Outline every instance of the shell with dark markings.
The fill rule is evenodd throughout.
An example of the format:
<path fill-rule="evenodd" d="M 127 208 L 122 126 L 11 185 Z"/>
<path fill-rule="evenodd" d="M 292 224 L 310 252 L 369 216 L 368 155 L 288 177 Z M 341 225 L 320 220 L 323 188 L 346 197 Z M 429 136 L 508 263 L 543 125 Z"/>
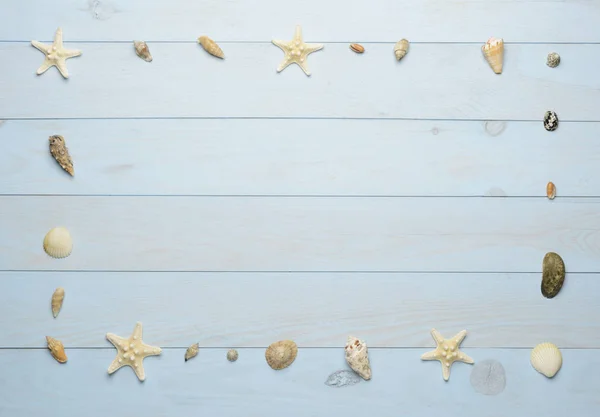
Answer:
<path fill-rule="evenodd" d="M 557 254 L 553 252 L 549 252 L 543 258 L 541 291 L 543 296 L 547 298 L 554 298 L 559 292 L 564 284 L 565 276 L 565 266 L 561 257 Z"/>
<path fill-rule="evenodd" d="M 558 53 L 554 52 L 550 53 L 549 53 L 547 57 L 547 66 L 553 68 L 557 67 L 560 63 L 560 57 Z"/>
<path fill-rule="evenodd" d="M 544 126 L 544 128 L 548 131 L 553 131 L 557 129 L 559 121 L 557 115 L 554 111 L 547 111 L 544 116 L 543 122 Z"/>
<path fill-rule="evenodd" d="M 68 150 L 66 143 L 63 137 L 59 135 L 53 135 L 49 137 L 49 143 L 50 153 L 63 169 L 72 176 L 74 176 L 73 162 Z"/>

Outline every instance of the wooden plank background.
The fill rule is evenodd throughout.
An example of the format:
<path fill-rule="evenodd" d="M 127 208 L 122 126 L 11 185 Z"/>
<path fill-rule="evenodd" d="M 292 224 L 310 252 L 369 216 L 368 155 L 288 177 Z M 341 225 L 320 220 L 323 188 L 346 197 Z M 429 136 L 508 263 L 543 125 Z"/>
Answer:
<path fill-rule="evenodd" d="M 3 3 L 0 40 L 0 141 L 0 312 L 4 322 L 0 334 L 0 415 L 104 416 L 116 412 L 175 417 L 198 413 L 222 416 L 329 415 L 428 416 L 442 413 L 466 417 L 598 415 L 600 379 L 593 371 L 600 355 L 600 188 L 599 171 L 600 83 L 595 70 L 600 64 L 600 1 L 316 1 L 58 0 L 53 2 L 8 0 Z M 507 388 L 497 396 L 482 396 L 469 385 L 471 365 L 455 364 L 449 383 L 442 380 L 439 363 L 422 363 L 419 356 L 432 348 L 431 327 L 449 337 L 467 328 L 464 350 L 477 361 L 500 360 L 507 373 Z M 140 384 L 129 368 L 110 376 L 105 372 L 116 353 L 104 334 L 130 335 L 136 320 L 144 323 L 144 341 L 164 348 L 162 355 L 145 360 L 147 380 Z M 342 347 L 350 333 L 368 341 L 374 379 L 338 390 L 323 384 L 331 372 L 346 368 Z M 296 24 L 302 25 L 306 42 L 324 42 L 325 48 L 309 57 L 310 78 L 294 65 L 277 75 L 275 70 L 283 56 L 270 40 L 291 38 Z M 40 77 L 34 75 L 44 56 L 29 45 L 32 39 L 49 42 L 60 25 L 67 47 L 82 49 L 83 56 L 66 61 L 72 78 L 64 81 L 54 67 Z M 562 255 L 568 272 L 564 290 L 552 301 L 540 296 L 541 261 L 548 250 Z M 559 345 L 565 362 L 557 376 L 549 381 L 529 366 L 530 348 L 546 340 Z M 273 340 L 294 339 L 301 349 L 292 367 L 276 373 L 265 364 L 264 350 Z M 51 260 L 41 249 L 45 232 L 57 225 L 67 226 L 75 242 L 71 257 Z M 75 162 L 75 178 L 67 176 L 48 154 L 48 135 L 64 135 Z M 505 70 L 495 76 L 479 51 L 490 35 L 505 38 Z M 64 366 L 54 361 L 45 347 L 46 334 L 64 341 L 70 361 Z M 194 41 L 203 33 L 213 37 L 226 52 L 224 62 L 209 56 Z M 58 285 L 66 288 L 65 306 L 56 320 L 49 311 L 49 298 Z M 134 56 L 132 39 L 147 40 L 155 61 L 149 64 Z M 403 36 L 411 41 L 409 55 L 397 63 L 392 45 Z M 542 129 L 544 111 L 556 110 L 561 123 L 554 133 Z M 184 348 L 199 341 L 200 355 L 184 363 Z M 553 70 L 544 64 L 550 51 L 560 52 L 561 65 Z M 544 196 L 547 181 L 557 184 L 557 198 L 551 202 Z M 355 56 L 347 47 L 350 42 L 363 42 L 367 53 Z M 229 364 L 224 353 L 231 347 L 239 348 L 240 360 Z"/>

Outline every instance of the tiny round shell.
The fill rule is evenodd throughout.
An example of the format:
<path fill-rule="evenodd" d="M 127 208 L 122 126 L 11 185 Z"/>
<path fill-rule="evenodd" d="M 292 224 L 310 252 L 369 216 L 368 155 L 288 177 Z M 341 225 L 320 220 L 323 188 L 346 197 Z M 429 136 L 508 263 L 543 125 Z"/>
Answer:
<path fill-rule="evenodd" d="M 537 345 L 531 352 L 530 361 L 535 370 L 549 378 L 553 378 L 560 369 L 562 365 L 562 355 L 557 346 L 551 343 L 546 342 Z"/>
<path fill-rule="evenodd" d="M 396 43 L 394 47 L 394 53 L 398 61 L 402 59 L 408 52 L 409 47 L 409 43 L 407 39 L 402 39 Z"/>
<path fill-rule="evenodd" d="M 67 257 L 71 254 L 73 243 L 69 231 L 63 227 L 57 227 L 50 230 L 46 235 L 43 242 L 44 251 L 50 256 L 56 258 L 63 258 Z"/>
<path fill-rule="evenodd" d="M 559 121 L 557 115 L 554 111 L 547 111 L 544 116 L 543 120 L 544 128 L 548 131 L 553 131 L 557 129 Z"/>
<path fill-rule="evenodd" d="M 275 342 L 266 349 L 265 355 L 268 365 L 275 370 L 281 370 L 291 365 L 295 360 L 298 351 L 296 343 L 290 340 L 284 340 Z"/>
<path fill-rule="evenodd" d="M 560 63 L 560 58 L 559 54 L 555 52 L 548 53 L 546 65 L 552 68 L 553 68 L 557 67 Z"/>
<path fill-rule="evenodd" d="M 227 353 L 226 358 L 231 362 L 235 362 L 238 358 L 238 354 L 237 350 L 233 349 L 230 349 Z"/>
<path fill-rule="evenodd" d="M 547 197 L 550 199 L 554 199 L 556 195 L 556 188 L 553 182 L 548 182 L 546 190 L 547 192 Z"/>

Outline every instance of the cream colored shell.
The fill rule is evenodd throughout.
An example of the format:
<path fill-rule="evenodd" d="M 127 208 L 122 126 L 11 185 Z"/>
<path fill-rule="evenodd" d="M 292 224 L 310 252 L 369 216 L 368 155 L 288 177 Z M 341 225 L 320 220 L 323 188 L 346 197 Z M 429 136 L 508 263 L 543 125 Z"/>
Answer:
<path fill-rule="evenodd" d="M 220 47 L 216 44 L 213 40 L 206 36 L 200 36 L 197 41 L 208 53 L 214 56 L 219 58 L 224 59 L 224 54 Z"/>
<path fill-rule="evenodd" d="M 227 352 L 226 356 L 228 361 L 233 362 L 235 362 L 238 358 L 239 355 L 238 354 L 237 350 L 233 349 L 231 349 Z"/>
<path fill-rule="evenodd" d="M 185 353 L 184 358 L 186 362 L 190 359 L 196 356 L 199 352 L 199 343 L 195 343 L 188 348 Z"/>
<path fill-rule="evenodd" d="M 298 351 L 296 343 L 290 340 L 282 340 L 271 344 L 267 349 L 265 353 L 265 357 L 268 364 L 272 369 L 279 370 L 283 369 L 291 365 L 295 360 Z"/>
<path fill-rule="evenodd" d="M 62 307 L 63 302 L 65 294 L 65 292 L 64 288 L 60 287 L 54 291 L 54 292 L 52 296 L 51 303 L 51 308 L 53 316 L 55 319 L 57 317 Z"/>
<path fill-rule="evenodd" d="M 394 47 L 394 52 L 395 56 L 398 61 L 402 59 L 408 52 L 409 46 L 409 41 L 405 39 L 402 39 L 396 43 Z"/>
<path fill-rule="evenodd" d="M 503 67 L 503 62 L 504 46 L 503 39 L 499 39 L 492 37 L 482 46 L 482 51 L 485 58 L 490 66 L 496 74 L 501 74 Z"/>
<path fill-rule="evenodd" d="M 133 40 L 135 52 L 138 56 L 147 62 L 151 62 L 153 59 L 146 42 L 142 41 L 137 41 Z"/>
<path fill-rule="evenodd" d="M 557 346 L 551 343 L 546 342 L 537 345 L 531 352 L 530 362 L 535 370 L 549 378 L 553 378 L 560 369 L 562 365 L 562 355 Z"/>
<path fill-rule="evenodd" d="M 44 251 L 50 256 L 56 258 L 63 258 L 68 257 L 71 253 L 73 244 L 71 236 L 68 230 L 63 227 L 57 227 L 50 230 L 46 235 L 43 242 Z"/>
<path fill-rule="evenodd" d="M 345 357 L 348 364 L 351 368 L 354 371 L 361 377 L 366 380 L 370 380 L 372 375 L 368 354 L 368 348 L 366 343 L 353 336 L 349 336 L 345 348 Z"/>
<path fill-rule="evenodd" d="M 49 336 L 46 336 L 47 344 L 51 354 L 59 363 L 67 363 L 67 357 L 62 342 Z"/>

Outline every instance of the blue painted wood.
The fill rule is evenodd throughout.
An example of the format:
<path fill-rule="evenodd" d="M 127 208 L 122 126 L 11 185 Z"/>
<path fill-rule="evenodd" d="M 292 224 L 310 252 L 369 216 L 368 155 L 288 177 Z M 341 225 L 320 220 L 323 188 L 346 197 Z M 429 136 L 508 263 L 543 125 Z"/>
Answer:
<path fill-rule="evenodd" d="M 0 350 L 1 379 L 4 387 L 0 392 L 0 411 L 10 416 L 57 415 L 68 417 L 85 416 L 96 417 L 116 414 L 184 417 L 200 413 L 223 416 L 260 416 L 284 413 L 307 416 L 329 416 L 333 413 L 348 416 L 360 416 L 366 413 L 386 417 L 408 414 L 419 417 L 438 415 L 477 417 L 495 417 L 513 414 L 527 415 L 596 417 L 598 407 L 597 388 L 600 384 L 600 375 L 594 371 L 600 364 L 599 350 L 563 350 L 564 366 L 552 380 L 534 371 L 529 363 L 529 349 L 464 349 L 476 362 L 490 358 L 500 361 L 505 369 L 507 381 L 505 390 L 497 396 L 486 396 L 478 393 L 471 387 L 469 379 L 472 366 L 460 363 L 453 365 L 449 382 L 443 381 L 439 362 L 421 362 L 420 355 L 431 348 L 433 340 L 425 349 L 369 349 L 373 373 L 373 380 L 342 388 L 332 388 L 323 384 L 329 374 L 340 369 L 347 369 L 342 348 L 332 349 L 300 349 L 296 360 L 290 367 L 280 371 L 273 371 L 265 362 L 263 349 L 239 349 L 239 361 L 230 364 L 225 358 L 226 349 L 202 349 L 196 358 L 184 363 L 184 349 L 167 349 L 161 356 L 145 359 L 146 381 L 140 383 L 129 368 L 122 368 L 110 377 L 106 371 L 116 352 L 106 341 L 107 349 L 67 350 L 69 360 L 66 365 L 57 364 L 47 350 Z M 152 338 L 144 337 L 152 345 Z"/>
<path fill-rule="evenodd" d="M 600 141 L 595 140 L 600 123 L 566 123 L 550 135 L 543 129 L 540 122 L 480 122 L 341 120 L 30 120 L 26 121 L 8 121 L 0 125 L 0 140 L 10 143 L 0 155 L 0 194 L 149 195 L 384 195 L 417 196 L 532 196 L 545 197 L 547 181 L 552 180 L 558 188 L 557 198 L 573 196 L 600 196 L 600 179 L 596 174 L 600 159 Z M 58 133 L 65 137 L 75 164 L 75 178 L 69 178 L 48 153 L 47 137 Z"/>

